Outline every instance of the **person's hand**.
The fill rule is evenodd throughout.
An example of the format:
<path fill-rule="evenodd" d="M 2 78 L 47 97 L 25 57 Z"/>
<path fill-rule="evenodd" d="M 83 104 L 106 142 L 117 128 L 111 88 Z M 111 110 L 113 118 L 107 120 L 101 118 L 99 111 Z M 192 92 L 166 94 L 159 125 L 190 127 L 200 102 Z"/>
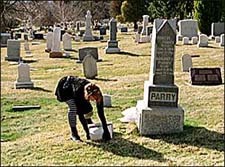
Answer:
<path fill-rule="evenodd" d="M 104 130 L 102 138 L 104 141 L 109 141 L 111 138 L 110 134 L 108 130 Z"/>

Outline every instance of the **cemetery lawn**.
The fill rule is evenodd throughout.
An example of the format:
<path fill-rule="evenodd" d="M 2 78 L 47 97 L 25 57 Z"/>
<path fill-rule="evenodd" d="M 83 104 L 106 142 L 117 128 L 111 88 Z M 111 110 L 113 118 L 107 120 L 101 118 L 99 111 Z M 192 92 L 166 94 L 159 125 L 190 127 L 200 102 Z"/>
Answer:
<path fill-rule="evenodd" d="M 104 165 L 113 166 L 117 165 L 140 166 L 148 165 L 167 166 L 224 166 L 224 84 L 215 86 L 194 86 L 190 85 L 189 73 L 181 71 L 181 56 L 185 53 L 196 56 L 192 58 L 194 67 L 221 67 L 223 83 L 224 83 L 224 48 L 220 48 L 214 41 L 209 41 L 209 47 L 205 48 L 199 48 L 195 45 L 183 45 L 177 43 L 175 53 L 175 82 L 179 89 L 179 103 L 185 112 L 185 121 L 184 132 L 177 134 L 149 136 L 151 137 L 140 136 L 134 123 L 125 124 L 118 121 L 123 115 L 121 114 L 125 109 L 136 106 L 137 101 L 143 99 L 144 87 L 144 83 L 149 77 L 151 44 L 147 43 L 141 44 L 134 43 L 134 33 L 130 32 L 122 34 L 118 31 L 119 47 L 123 52 L 120 54 L 104 54 L 104 49 L 107 45 L 107 42 L 73 42 L 73 47 L 76 51 L 71 53 L 71 58 L 49 58 L 49 54 L 44 52 L 46 45 L 44 41 L 39 41 L 41 45 L 34 45 L 30 46 L 33 57 L 26 57 L 22 41 L 21 46 L 21 56 L 30 66 L 30 70 L 31 79 L 34 83 L 35 89 L 14 89 L 14 83 L 17 77 L 17 64 L 5 61 L 7 49 L 1 47 L 1 162 L 2 166 L 15 165 L 82 165 L 86 166 L 91 165 L 99 166 Z M 114 132 L 114 136 L 112 140 L 106 143 L 89 141 L 85 139 L 85 134 L 78 120 L 78 127 L 80 135 L 84 142 L 82 143 L 76 143 L 69 140 L 70 132 L 67 120 L 67 105 L 57 101 L 54 95 L 55 87 L 59 78 L 68 75 L 76 75 L 84 78 L 82 70 L 82 64 L 75 63 L 78 57 L 78 47 L 91 46 L 98 47 L 99 56 L 103 61 L 97 63 L 98 69 L 98 77 L 90 82 L 98 84 L 103 92 L 112 96 L 112 107 L 104 109 L 108 121 L 113 122 Z M 41 109 L 14 112 L 11 108 L 15 105 L 40 105 Z M 96 109 L 94 106 L 94 121 L 99 122 L 97 115 Z"/>

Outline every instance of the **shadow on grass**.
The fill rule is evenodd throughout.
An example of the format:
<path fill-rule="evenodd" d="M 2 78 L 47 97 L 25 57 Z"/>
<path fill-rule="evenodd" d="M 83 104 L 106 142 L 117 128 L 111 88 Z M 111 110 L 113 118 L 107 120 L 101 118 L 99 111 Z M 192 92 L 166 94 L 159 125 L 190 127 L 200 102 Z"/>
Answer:
<path fill-rule="evenodd" d="M 116 54 L 123 54 L 131 56 L 139 56 L 137 57 L 142 56 L 151 56 L 149 55 L 140 55 L 132 53 L 125 51 L 121 51 L 118 53 Z"/>
<path fill-rule="evenodd" d="M 111 79 L 99 78 L 93 78 L 95 79 L 90 79 L 92 80 L 105 81 L 117 81 L 117 79 Z"/>
<path fill-rule="evenodd" d="M 184 126 L 184 130 L 182 133 L 167 135 L 159 135 L 151 136 L 151 138 L 156 139 L 160 139 L 168 143 L 177 144 L 175 145 L 184 144 L 191 145 L 193 146 L 206 148 L 219 151 L 224 151 L 224 134 L 215 131 L 211 131 L 203 127 L 197 127 L 186 125 Z"/>
<path fill-rule="evenodd" d="M 38 61 L 36 60 L 24 60 L 23 58 L 22 62 L 25 63 L 33 63 Z"/>
<path fill-rule="evenodd" d="M 121 137 L 122 136 L 121 133 L 114 132 L 114 137 L 111 141 L 104 143 L 106 142 L 88 142 L 86 143 L 92 146 L 98 147 L 106 151 L 112 152 L 114 154 L 125 157 L 134 157 L 140 159 L 151 159 L 157 161 L 164 162 L 165 160 L 162 153 L 155 151 L 141 145 L 128 140 Z"/>
<path fill-rule="evenodd" d="M 35 87 L 31 88 L 22 88 L 24 89 L 28 89 L 38 91 L 48 92 L 52 92 L 53 91 L 49 90 L 39 87 Z"/>

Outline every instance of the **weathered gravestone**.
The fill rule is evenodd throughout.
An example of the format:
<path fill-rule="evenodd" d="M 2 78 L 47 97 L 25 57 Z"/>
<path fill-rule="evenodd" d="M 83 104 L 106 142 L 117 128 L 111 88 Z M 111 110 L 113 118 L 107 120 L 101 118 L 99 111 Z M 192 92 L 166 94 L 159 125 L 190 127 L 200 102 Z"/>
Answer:
<path fill-rule="evenodd" d="M 31 52 L 28 41 L 26 40 L 24 43 L 24 49 L 26 53 L 26 54 L 30 54 Z"/>
<path fill-rule="evenodd" d="M 104 107 L 111 107 L 112 106 L 111 101 L 111 96 L 106 94 L 103 94 L 103 103 Z"/>
<path fill-rule="evenodd" d="M 50 52 L 52 47 L 53 37 L 53 32 L 48 32 L 46 36 L 46 49 L 45 50 L 46 52 Z"/>
<path fill-rule="evenodd" d="M 188 54 L 184 54 L 182 57 L 182 71 L 185 72 L 189 72 L 189 68 L 193 67 L 192 66 L 192 57 Z"/>
<path fill-rule="evenodd" d="M 63 55 L 60 48 L 60 43 L 61 31 L 60 27 L 54 27 L 53 34 L 52 42 L 52 46 L 51 51 L 49 57 L 52 58 L 59 58 L 63 57 Z"/>
<path fill-rule="evenodd" d="M 220 47 L 223 47 L 224 45 L 224 35 L 223 33 L 220 37 Z"/>
<path fill-rule="evenodd" d="M 199 35 L 199 40 L 197 46 L 200 47 L 207 47 L 208 45 L 208 36 L 204 34 L 200 34 L 202 35 Z"/>
<path fill-rule="evenodd" d="M 12 61 L 21 61 L 22 59 L 20 56 L 20 41 L 18 40 L 10 39 L 8 40 L 7 41 L 7 57 L 6 55 L 5 60 Z"/>
<path fill-rule="evenodd" d="M 109 25 L 110 30 L 110 34 L 109 35 L 110 39 L 108 41 L 108 45 L 105 49 L 105 53 L 107 54 L 114 53 L 119 53 L 120 51 L 119 46 L 118 48 L 118 43 L 116 35 L 117 31 L 117 22 L 113 17 L 110 21 L 110 27 Z"/>
<path fill-rule="evenodd" d="M 192 37 L 191 40 L 191 44 L 197 44 L 198 42 L 198 37 Z"/>
<path fill-rule="evenodd" d="M 78 59 L 77 63 L 81 63 L 88 54 L 92 55 L 93 57 L 94 59 L 95 57 L 96 61 L 102 61 L 100 58 L 99 60 L 98 49 L 97 47 L 82 47 L 84 48 L 79 48 L 78 52 L 79 60 Z"/>
<path fill-rule="evenodd" d="M 148 25 L 148 21 L 149 17 L 150 16 L 146 15 L 141 16 L 143 17 L 143 27 L 141 33 L 142 37 L 143 36 L 147 35 L 146 28 Z"/>
<path fill-rule="evenodd" d="M 34 87 L 32 80 L 31 82 L 30 73 L 30 68 L 28 64 L 24 63 L 20 63 L 18 66 L 18 72 L 17 81 L 15 83 L 15 87 L 16 89 L 21 88 L 33 88 L 33 85 Z"/>
<path fill-rule="evenodd" d="M 190 39 L 195 36 L 198 36 L 198 27 L 197 20 L 187 19 L 185 20 L 180 20 L 178 23 L 179 30 L 178 35 L 178 40 L 180 40 L 184 37 L 188 37 Z"/>
<path fill-rule="evenodd" d="M 183 45 L 188 45 L 189 43 L 189 38 L 187 37 L 183 37 L 182 42 Z"/>
<path fill-rule="evenodd" d="M 94 41 L 94 38 L 92 34 L 91 25 L 91 19 L 92 17 L 90 12 L 88 9 L 86 16 L 85 15 L 86 19 L 85 28 L 85 32 L 83 37 L 83 41 Z"/>
<path fill-rule="evenodd" d="M 162 134 L 175 133 L 183 131 L 184 117 L 184 111 L 178 104 L 178 87 L 174 83 L 174 60 L 176 36 L 176 21 L 174 20 L 155 19 L 153 27 L 152 42 L 151 67 L 150 72 L 149 81 L 145 81 L 144 88 L 144 99 L 137 102 L 137 118 L 136 123 L 141 135 L 149 135 Z"/>
<path fill-rule="evenodd" d="M 190 72 L 191 84 L 194 85 L 215 85 L 222 84 L 222 81 L 221 72 L 220 68 L 190 68 Z"/>
<path fill-rule="evenodd" d="M 92 55 L 88 54 L 89 55 L 85 56 L 84 60 L 82 61 L 83 65 L 83 68 L 84 76 L 89 79 L 94 79 L 97 75 L 97 65 L 96 60 Z"/>
<path fill-rule="evenodd" d="M 1 47 L 6 47 L 7 45 L 7 40 L 10 39 L 11 39 L 11 34 L 9 33 L 1 33 Z"/>
<path fill-rule="evenodd" d="M 215 43 L 220 43 L 220 36 L 216 36 L 215 39 Z"/>
<path fill-rule="evenodd" d="M 63 36 L 62 38 L 63 44 L 63 49 L 66 51 L 72 51 L 73 50 L 72 47 L 71 35 L 66 32 Z"/>
<path fill-rule="evenodd" d="M 224 33 L 224 23 L 220 22 L 216 23 L 212 23 L 211 26 L 211 34 L 210 39 L 212 39 L 216 37 L 217 36 L 219 36 Z"/>

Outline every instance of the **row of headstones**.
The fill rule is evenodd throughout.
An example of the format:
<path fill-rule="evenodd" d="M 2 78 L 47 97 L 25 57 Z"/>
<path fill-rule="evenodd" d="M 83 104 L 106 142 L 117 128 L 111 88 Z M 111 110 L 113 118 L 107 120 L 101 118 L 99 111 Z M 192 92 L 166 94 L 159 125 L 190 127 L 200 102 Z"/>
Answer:
<path fill-rule="evenodd" d="M 17 78 L 14 85 L 16 89 L 27 88 L 34 88 L 34 84 L 31 79 L 30 74 L 30 66 L 26 63 L 20 62 L 18 66 L 18 73 Z M 103 98 L 104 102 L 103 101 L 104 107 L 108 107 L 112 106 L 111 103 L 111 96 L 107 94 L 103 94 Z M 85 68 L 87 66 L 93 65 L 93 62 L 95 62 L 95 60 L 93 60 L 92 55 L 91 57 L 90 55 L 85 58 L 84 65 L 84 70 L 88 70 Z M 93 73 L 94 72 L 88 71 L 85 72 L 89 73 Z"/>
<path fill-rule="evenodd" d="M 60 27 L 55 27 L 53 31 L 54 32 L 49 32 L 47 35 L 47 46 L 46 51 L 49 52 L 50 52 L 50 58 L 62 57 L 63 56 L 60 48 L 60 38 L 61 34 Z M 110 32 L 109 36 L 108 45 L 105 49 L 105 53 L 107 54 L 110 53 L 116 53 L 120 52 L 120 50 L 118 46 L 118 42 L 116 37 L 117 29 L 117 22 L 116 20 L 112 18 L 110 21 Z M 63 44 L 64 50 L 68 50 L 69 51 L 74 50 L 72 49 L 71 36 L 67 33 L 66 32 L 63 36 Z M 91 37 L 91 35 L 90 31 L 87 31 L 86 35 L 86 39 L 90 37 Z"/>
<path fill-rule="evenodd" d="M 191 38 L 191 42 L 189 39 L 189 37 L 183 37 L 182 42 L 183 45 L 187 45 L 191 43 L 192 44 L 197 44 L 198 47 L 206 47 L 208 46 L 208 42 L 209 40 L 208 36 L 204 34 L 200 34 L 199 37 L 195 36 Z M 221 47 L 225 46 L 224 45 L 224 34 L 221 34 L 220 37 L 218 36 L 215 37 L 215 42 L 220 44 L 218 45 Z M 177 40 L 178 42 L 178 39 Z"/>

